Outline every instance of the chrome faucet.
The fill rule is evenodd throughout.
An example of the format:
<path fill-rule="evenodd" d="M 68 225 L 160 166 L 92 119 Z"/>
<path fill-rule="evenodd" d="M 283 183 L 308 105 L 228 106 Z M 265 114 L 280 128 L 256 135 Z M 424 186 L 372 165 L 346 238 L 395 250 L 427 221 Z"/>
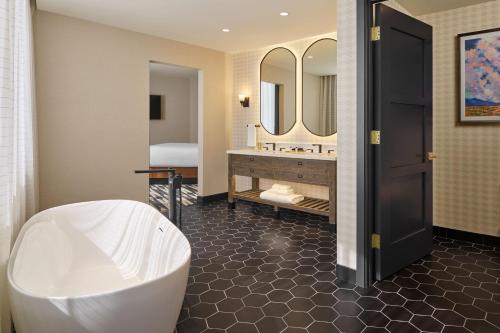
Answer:
<path fill-rule="evenodd" d="M 272 145 L 272 150 L 275 151 L 276 149 L 276 143 L 265 143 L 265 145 Z"/>
<path fill-rule="evenodd" d="M 322 153 L 322 151 L 323 145 L 321 144 L 312 144 L 312 146 L 317 146 L 318 148 L 318 152 L 321 153 Z"/>

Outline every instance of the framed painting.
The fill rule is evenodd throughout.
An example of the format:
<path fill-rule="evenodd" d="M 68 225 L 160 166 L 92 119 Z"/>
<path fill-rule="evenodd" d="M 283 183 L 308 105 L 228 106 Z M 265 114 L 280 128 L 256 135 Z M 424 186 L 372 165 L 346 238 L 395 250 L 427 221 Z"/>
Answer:
<path fill-rule="evenodd" d="M 459 121 L 462 123 L 500 123 L 500 27 L 499 29 L 485 30 L 458 35 L 459 55 L 460 86 Z"/>

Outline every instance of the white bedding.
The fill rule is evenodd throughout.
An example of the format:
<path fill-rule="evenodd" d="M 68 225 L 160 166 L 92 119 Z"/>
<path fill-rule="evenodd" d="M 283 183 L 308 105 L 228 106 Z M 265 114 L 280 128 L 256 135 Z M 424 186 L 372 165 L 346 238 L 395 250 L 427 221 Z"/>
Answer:
<path fill-rule="evenodd" d="M 194 143 L 164 143 L 160 144 L 150 145 L 150 167 L 198 167 L 198 144 Z"/>

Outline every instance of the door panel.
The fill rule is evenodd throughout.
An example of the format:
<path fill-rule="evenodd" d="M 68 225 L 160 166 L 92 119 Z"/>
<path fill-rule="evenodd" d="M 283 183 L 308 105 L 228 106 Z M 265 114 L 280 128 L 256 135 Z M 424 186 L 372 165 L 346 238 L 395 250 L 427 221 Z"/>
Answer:
<path fill-rule="evenodd" d="M 423 50 L 424 42 L 421 38 L 409 34 L 403 31 L 396 29 L 390 29 L 391 38 L 393 43 L 399 45 L 396 49 L 387 56 L 389 56 L 389 60 L 393 65 L 390 69 L 392 77 L 392 88 L 395 93 L 405 95 L 411 98 L 423 96 L 423 85 L 421 84 L 423 80 L 423 59 L 422 55 L 414 50 Z M 405 61 L 397 61 L 400 59 L 405 59 Z"/>
<path fill-rule="evenodd" d="M 392 103 L 392 107 L 387 110 L 389 119 L 394 123 L 399 125 L 388 127 L 388 132 L 384 133 L 385 141 L 387 145 L 388 157 L 392 168 L 403 166 L 407 166 L 422 163 L 425 149 L 424 144 L 424 115 L 425 109 L 420 105 L 408 105 L 396 103 Z"/>
<path fill-rule="evenodd" d="M 417 174 L 399 177 L 394 178 L 392 183 L 390 192 L 391 196 L 390 200 L 393 207 L 390 218 L 391 227 L 390 242 L 393 244 L 404 239 L 408 236 L 425 229 L 423 212 L 424 184 L 424 173 Z"/>
<path fill-rule="evenodd" d="M 422 257 L 430 253 L 432 245 L 432 162 L 426 159 L 427 152 L 432 151 L 432 28 L 428 25 L 383 5 L 377 5 L 376 10 L 376 25 L 380 26 L 381 37 L 379 41 L 374 42 L 374 65 L 375 69 L 374 94 L 374 128 L 381 131 L 381 143 L 374 146 L 374 229 L 380 236 L 380 249 L 375 250 L 375 276 L 380 280 L 394 273 Z"/>

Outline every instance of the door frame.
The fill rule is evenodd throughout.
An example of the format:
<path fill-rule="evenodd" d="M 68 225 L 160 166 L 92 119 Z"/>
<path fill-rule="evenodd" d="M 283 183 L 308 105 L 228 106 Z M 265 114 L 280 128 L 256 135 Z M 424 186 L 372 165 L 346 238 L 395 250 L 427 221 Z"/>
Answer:
<path fill-rule="evenodd" d="M 198 154 L 197 195 L 198 197 L 203 196 L 203 184 L 204 176 L 203 167 L 204 163 L 203 159 L 204 143 L 204 70 L 199 68 L 192 67 L 187 65 L 163 61 L 159 60 L 149 59 L 147 63 L 147 97 L 151 92 L 151 73 L 150 64 L 156 64 L 170 66 L 181 67 L 195 71 L 196 71 L 196 76 L 197 102 L 196 106 L 197 112 L 197 134 Z M 149 101 L 148 104 L 147 110 L 148 120 L 148 158 L 147 162 L 148 170 L 150 167 L 150 151 L 149 147 L 150 143 L 150 133 L 149 112 Z M 148 183 L 147 191 L 148 195 L 147 199 L 149 203 L 149 175 L 147 179 Z"/>
<path fill-rule="evenodd" d="M 357 16 L 357 58 L 357 129 L 357 191 L 356 206 L 357 210 L 356 231 L 357 262 L 356 277 L 356 284 L 366 288 L 374 282 L 374 256 L 371 237 L 374 229 L 374 218 L 373 209 L 374 195 L 373 191 L 374 173 L 374 162 L 372 148 L 370 141 L 370 132 L 373 128 L 373 81 L 374 77 L 373 54 L 373 48 L 371 40 L 371 28 L 373 24 L 373 6 L 387 0 L 357 0 L 356 6 Z"/>

